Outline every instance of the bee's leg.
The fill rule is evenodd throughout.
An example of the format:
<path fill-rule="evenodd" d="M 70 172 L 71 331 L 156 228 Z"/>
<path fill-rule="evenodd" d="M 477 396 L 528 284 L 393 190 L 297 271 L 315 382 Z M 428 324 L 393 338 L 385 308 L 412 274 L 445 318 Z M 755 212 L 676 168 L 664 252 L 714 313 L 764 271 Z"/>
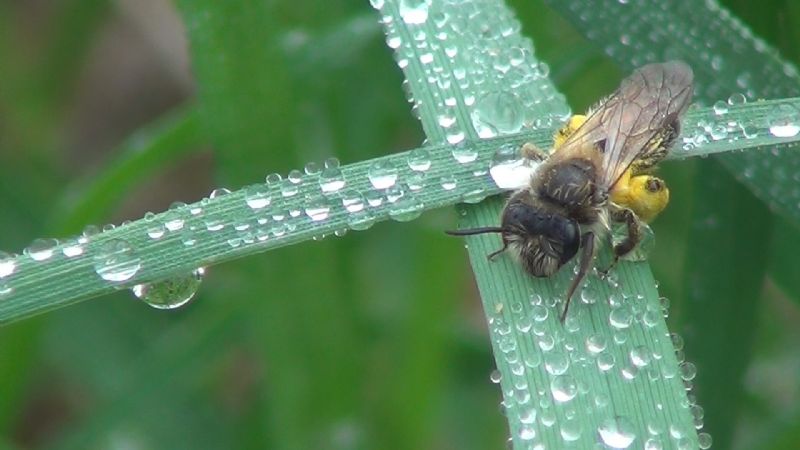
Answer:
<path fill-rule="evenodd" d="M 501 248 L 494 252 L 486 256 L 489 261 L 494 261 L 495 257 L 496 257 L 501 254 L 505 251 L 507 250 L 509 243 L 504 238 L 502 248 Z"/>
<path fill-rule="evenodd" d="M 520 152 L 522 157 L 531 160 L 535 162 L 543 162 L 548 157 L 547 153 L 534 144 L 527 141 L 521 148 Z"/>
<path fill-rule="evenodd" d="M 614 254 L 612 263 L 607 269 L 601 272 L 604 276 L 616 265 L 620 258 L 631 252 L 641 240 L 642 236 L 639 218 L 629 208 L 622 208 L 611 211 L 611 220 L 626 224 L 627 230 L 627 235 L 623 241 L 613 247 Z"/>
<path fill-rule="evenodd" d="M 587 232 L 582 236 L 581 243 L 581 253 L 579 263 L 579 269 L 572 282 L 567 292 L 564 309 L 560 317 L 560 321 L 563 325 L 570 305 L 571 298 L 585 277 L 591 265 L 595 252 L 595 236 L 593 232 Z"/>

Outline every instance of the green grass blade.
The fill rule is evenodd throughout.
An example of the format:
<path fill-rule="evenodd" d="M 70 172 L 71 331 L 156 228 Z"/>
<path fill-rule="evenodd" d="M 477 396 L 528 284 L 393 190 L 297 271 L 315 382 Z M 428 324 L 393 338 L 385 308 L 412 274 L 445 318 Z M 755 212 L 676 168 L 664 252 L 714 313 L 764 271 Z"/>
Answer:
<path fill-rule="evenodd" d="M 475 237 L 466 240 L 489 324 L 495 356 L 502 379 L 505 411 L 510 423 L 515 448 L 528 448 L 539 443 L 555 448 L 571 445 L 587 447 L 621 438 L 617 425 L 625 430 L 625 439 L 638 439 L 641 446 L 648 437 L 648 427 L 658 433 L 657 439 L 670 439 L 663 431 L 672 426 L 677 443 L 696 442 L 697 436 L 688 411 L 684 388 L 659 306 L 652 276 L 645 264 L 622 264 L 619 271 L 622 289 L 613 290 L 595 278 L 587 289 L 599 298 L 619 297 L 610 306 L 603 302 L 585 310 L 579 305 L 562 328 L 551 308 L 558 303 L 572 274 L 567 270 L 549 280 L 533 280 L 506 258 L 490 264 L 485 257 L 499 245 L 496 238 Z M 479 136 L 476 114 L 499 114 L 482 102 L 497 95 L 495 89 L 514 97 L 505 100 L 505 117 L 490 116 L 499 122 L 514 114 L 513 107 L 542 118 L 563 116 L 568 109 L 545 76 L 524 73 L 526 68 L 537 67 L 530 44 L 520 37 L 516 20 L 502 2 L 482 2 L 483 9 L 474 14 L 467 5 L 419 7 L 433 20 L 419 20 L 419 10 L 409 10 L 408 3 L 387 1 L 381 8 L 390 46 L 395 41 L 398 61 L 406 73 L 417 110 L 430 141 L 455 143 L 465 136 L 473 140 Z M 462 224 L 468 227 L 495 225 L 503 202 L 496 198 L 472 207 L 464 207 Z M 608 358 L 617 362 L 612 372 L 587 353 L 587 340 L 603 341 L 602 361 Z M 506 75 L 512 58 L 496 52 L 498 48 L 521 54 L 524 61 L 517 72 Z M 432 37 L 423 44 L 415 36 L 436 36 L 440 32 L 446 36 L 441 44 Z M 466 76 L 452 80 L 459 86 L 450 90 L 449 75 L 464 71 Z M 649 366 L 645 371 L 637 353 L 646 353 Z M 628 329 L 636 316 L 636 324 L 648 324 Z"/>
<path fill-rule="evenodd" d="M 546 148 L 549 144 L 551 129 L 538 129 L 529 132 L 476 141 L 466 141 L 454 149 L 458 155 L 474 155 L 474 161 L 462 165 L 453 156 L 454 147 L 450 145 L 435 145 L 344 166 L 340 170 L 346 186 L 325 196 L 321 193 L 320 178 L 336 172 L 298 176 L 296 184 L 286 179 L 270 185 L 260 184 L 132 222 L 90 237 L 80 246 L 85 252 L 73 258 L 63 256 L 63 248 L 75 246 L 76 239 L 68 239 L 52 249 L 54 256 L 44 261 L 35 260 L 26 254 L 9 259 L 15 268 L 15 273 L 2 279 L 4 294 L 0 303 L 0 323 L 6 322 L 138 284 L 158 281 L 188 273 L 193 269 L 351 229 L 366 229 L 376 222 L 389 219 L 404 221 L 418 217 L 423 211 L 455 204 L 460 201 L 476 202 L 501 191 L 487 174 L 495 150 L 503 146 L 518 146 L 527 140 Z M 101 279 L 94 271 L 94 255 L 109 241 L 119 239 L 129 243 L 141 266 L 132 279 L 113 283 Z M 798 135 L 789 138 L 761 135 L 764 139 L 738 140 L 739 149 L 754 145 L 759 148 L 767 142 L 790 143 L 800 139 Z M 732 150 L 724 139 L 697 147 L 686 153 L 694 155 L 704 151 Z M 409 159 L 421 156 L 430 162 L 430 167 L 422 176 L 410 168 Z M 166 223 L 176 219 L 182 226 L 157 238 L 151 238 L 149 234 L 165 231 Z M 378 183 L 393 179 L 394 185 L 387 189 L 376 189 L 372 183 L 380 172 L 384 177 Z M 701 109 L 693 113 L 687 120 L 714 115 L 713 110 Z M 364 206 L 362 211 L 352 213 L 343 207 L 344 198 L 351 210 L 357 205 Z M 262 208 L 253 209 L 247 205 L 255 196 Z M 799 102 L 795 99 L 781 102 Z"/>
<path fill-rule="evenodd" d="M 708 426 L 724 449 L 732 442 L 741 403 L 742 384 L 758 322 L 759 295 L 767 267 L 763 242 L 771 240 L 772 221 L 770 212 L 740 188 L 732 178 L 719 171 L 712 163 L 701 162 L 696 181 L 692 215 L 696 226 L 689 235 L 686 257 L 687 267 L 683 302 L 676 304 L 686 332 L 687 354 L 700 368 L 697 381 L 699 398 L 705 407 Z M 551 2 L 623 67 L 663 58 L 682 58 L 694 67 L 698 84 L 698 98 L 705 103 L 719 105 L 722 112 L 729 106 L 724 101 L 742 99 L 740 93 L 751 99 L 795 95 L 798 90 L 797 71 L 744 25 L 715 2 L 684 2 L 667 9 L 644 3 L 621 4 L 606 1 L 602 8 L 588 7 L 588 2 Z M 789 175 L 800 165 L 800 154 L 776 147 L 767 152 L 723 155 L 719 159 L 761 199 L 786 218 L 796 223 L 800 215 L 796 185 Z M 755 121 L 776 125 L 786 125 L 793 131 L 800 122 L 799 111 L 792 107 L 772 107 L 757 117 L 744 116 L 727 126 L 695 127 L 700 140 L 712 138 L 715 133 L 726 134 L 731 128 L 745 130 Z M 775 260 L 781 260 L 780 251 L 789 248 L 782 243 L 779 251 L 773 250 Z M 781 17 L 779 25 L 784 23 L 784 13 L 773 10 L 774 17 Z M 778 277 L 787 272 L 778 262 Z M 762 12 L 775 6 L 759 7 Z M 722 347 L 733 352 L 721 352 Z"/>

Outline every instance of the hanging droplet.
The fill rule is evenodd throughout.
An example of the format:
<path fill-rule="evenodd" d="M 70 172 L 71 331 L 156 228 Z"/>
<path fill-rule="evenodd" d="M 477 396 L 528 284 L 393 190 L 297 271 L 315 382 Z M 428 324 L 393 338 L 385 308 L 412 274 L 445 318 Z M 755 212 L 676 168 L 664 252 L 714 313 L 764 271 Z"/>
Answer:
<path fill-rule="evenodd" d="M 118 282 L 123 282 L 133 278 L 141 266 L 141 260 L 132 246 L 126 241 L 122 239 L 112 239 L 98 245 L 94 258 L 94 267 L 97 274 L 103 279 L 107 281 Z"/>
<path fill-rule="evenodd" d="M 169 279 L 151 283 L 135 285 L 132 289 L 134 295 L 152 307 L 159 309 L 174 309 L 182 306 L 188 303 L 195 295 L 202 281 L 205 272 L 205 268 L 199 268 L 184 276 L 174 277 Z"/>

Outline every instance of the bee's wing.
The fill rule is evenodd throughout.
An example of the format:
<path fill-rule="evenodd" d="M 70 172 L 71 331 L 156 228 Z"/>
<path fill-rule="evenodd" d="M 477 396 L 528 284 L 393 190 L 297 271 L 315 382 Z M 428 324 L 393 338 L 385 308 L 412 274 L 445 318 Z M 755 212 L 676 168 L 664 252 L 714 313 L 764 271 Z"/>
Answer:
<path fill-rule="evenodd" d="M 638 159 L 647 158 L 649 151 L 654 151 L 657 147 L 650 144 L 666 126 L 675 125 L 690 104 L 693 88 L 693 75 L 690 67 L 681 61 L 673 61 L 661 64 L 650 64 L 639 69 L 623 81 L 619 89 L 596 107 L 583 125 L 570 136 L 556 154 L 565 157 L 591 143 L 602 155 L 602 167 L 598 182 L 600 189 L 610 190 L 632 163 Z"/>

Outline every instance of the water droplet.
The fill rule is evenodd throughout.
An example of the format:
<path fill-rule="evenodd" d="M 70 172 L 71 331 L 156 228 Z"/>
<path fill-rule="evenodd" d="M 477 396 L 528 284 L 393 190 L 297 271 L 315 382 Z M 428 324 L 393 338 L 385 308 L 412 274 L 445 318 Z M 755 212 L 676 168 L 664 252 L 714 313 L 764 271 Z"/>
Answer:
<path fill-rule="evenodd" d="M 447 191 L 454 190 L 457 186 L 457 182 L 455 177 L 451 175 L 446 175 L 441 177 L 439 181 L 442 188 Z"/>
<path fill-rule="evenodd" d="M 197 244 L 197 235 L 196 230 L 192 227 L 193 228 L 188 228 L 181 231 L 180 235 L 182 243 L 186 246 L 191 246 Z"/>
<path fill-rule="evenodd" d="M 528 441 L 533 440 L 536 436 L 536 432 L 534 428 L 532 427 L 526 426 L 522 426 L 519 432 L 519 436 L 521 440 Z"/>
<path fill-rule="evenodd" d="M 184 226 L 184 220 L 181 216 L 181 211 L 179 211 L 187 205 L 181 202 L 174 202 L 170 207 L 169 211 L 165 214 L 164 221 L 164 225 L 167 230 L 173 232 L 181 230 Z"/>
<path fill-rule="evenodd" d="M 22 252 L 35 261 L 44 261 L 52 257 L 55 249 L 58 244 L 57 240 L 49 238 L 43 239 L 36 239 Z"/>
<path fill-rule="evenodd" d="M 651 360 L 650 352 L 646 346 L 637 346 L 631 350 L 629 354 L 631 362 L 637 367 L 640 368 L 644 367 L 650 364 Z"/>
<path fill-rule="evenodd" d="M 210 199 L 218 198 L 219 197 L 230 194 L 231 191 L 225 188 L 217 188 L 212 191 L 209 196 Z"/>
<path fill-rule="evenodd" d="M 604 420 L 597 429 L 599 437 L 604 444 L 612 448 L 619 449 L 626 449 L 633 443 L 636 437 L 635 431 L 633 425 L 625 418 L 621 416 Z"/>
<path fill-rule="evenodd" d="M 265 184 L 255 184 L 246 188 L 245 193 L 245 201 L 248 206 L 249 207 L 254 210 L 258 210 L 270 205 L 271 199 L 270 189 Z"/>
<path fill-rule="evenodd" d="M 283 197 L 291 197 L 295 195 L 299 192 L 299 187 L 302 182 L 302 173 L 296 169 L 289 172 L 287 179 L 281 181 L 280 186 L 281 193 Z"/>
<path fill-rule="evenodd" d="M 359 231 L 365 230 L 371 227 L 375 222 L 374 216 L 369 213 L 365 211 L 360 212 L 352 213 L 348 215 L 347 219 L 348 227 L 354 230 Z"/>
<path fill-rule="evenodd" d="M 657 438 L 649 438 L 645 443 L 644 449 L 647 450 L 663 450 L 663 443 Z"/>
<path fill-rule="evenodd" d="M 148 227 L 147 233 L 148 237 L 155 240 L 159 239 L 165 235 L 166 229 L 162 223 L 156 223 Z"/>
<path fill-rule="evenodd" d="M 205 268 L 199 268 L 184 276 L 174 277 L 169 279 L 156 282 L 136 285 L 131 289 L 135 296 L 154 308 L 161 309 L 174 309 L 182 306 L 188 303 L 195 295 L 202 281 L 205 272 Z"/>
<path fill-rule="evenodd" d="M 429 152 L 425 149 L 420 148 L 411 151 L 408 155 L 407 162 L 410 169 L 414 171 L 424 172 L 430 169 L 431 165 L 431 161 Z"/>
<path fill-rule="evenodd" d="M 580 439 L 581 435 L 581 424 L 579 420 L 573 419 L 566 419 L 561 422 L 560 428 L 560 432 L 562 439 L 566 442 L 572 442 Z"/>
<path fill-rule="evenodd" d="M 526 407 L 520 411 L 519 415 L 519 419 L 521 423 L 526 424 L 530 424 L 534 423 L 537 415 L 537 410 L 532 407 Z"/>
<path fill-rule="evenodd" d="M 609 322 L 612 327 L 619 329 L 627 329 L 632 324 L 633 316 L 629 308 L 625 306 L 622 306 L 611 310 L 609 314 Z"/>
<path fill-rule="evenodd" d="M 71 258 L 79 256 L 84 254 L 85 250 L 83 245 L 78 238 L 73 240 L 66 242 L 62 248 L 62 252 L 66 257 Z"/>
<path fill-rule="evenodd" d="M 476 160 L 478 156 L 477 150 L 473 147 L 469 146 L 464 143 L 459 144 L 454 146 L 452 150 L 452 155 L 459 163 L 464 164 L 470 163 Z"/>
<path fill-rule="evenodd" d="M 523 106 L 515 94 L 507 91 L 491 92 L 483 96 L 476 102 L 475 107 L 471 114 L 472 123 L 480 138 L 489 138 L 504 134 L 515 133 L 521 130 L 523 123 L 524 116 L 523 111 Z"/>
<path fill-rule="evenodd" d="M 545 367 L 548 373 L 552 375 L 561 375 L 565 373 L 569 367 L 569 359 L 565 353 L 559 352 L 549 352 L 544 359 L 545 363 Z"/>
<path fill-rule="evenodd" d="M 716 115 L 724 115 L 724 114 L 728 113 L 728 108 L 729 106 L 727 102 L 720 100 L 716 102 L 715 102 L 713 106 L 713 110 Z"/>
<path fill-rule="evenodd" d="M 222 220 L 216 219 L 209 219 L 205 221 L 205 223 L 206 229 L 211 232 L 213 232 L 221 230 L 224 228 L 225 224 Z"/>
<path fill-rule="evenodd" d="M 521 157 L 519 147 L 513 144 L 504 144 L 499 147 L 495 153 L 491 162 L 489 172 L 493 180 L 498 187 L 502 189 L 518 189 L 527 185 L 537 164 L 527 159 Z"/>
<path fill-rule="evenodd" d="M 727 101 L 728 104 L 732 106 L 736 106 L 746 104 L 747 100 L 745 95 L 741 93 L 735 93 L 730 95 Z"/>
<path fill-rule="evenodd" d="M 320 175 L 319 182 L 322 192 L 327 193 L 332 193 L 341 190 L 346 184 L 346 182 L 342 171 L 339 167 L 339 161 L 335 158 L 330 158 L 325 161 L 325 168 Z"/>
<path fill-rule="evenodd" d="M 127 241 L 120 239 L 112 239 L 98 245 L 94 258 L 94 267 L 97 274 L 103 279 L 107 281 L 118 282 L 123 282 L 132 278 L 137 273 L 141 266 L 141 261 L 135 250 Z"/>
<path fill-rule="evenodd" d="M 398 11 L 403 21 L 408 24 L 416 25 L 425 23 L 428 17 L 430 4 L 432 0 L 399 0 Z"/>
<path fill-rule="evenodd" d="M 343 192 L 341 198 L 343 207 L 350 213 L 356 213 L 364 210 L 365 206 L 365 200 L 363 195 L 359 192 L 355 190 L 350 190 Z"/>
<path fill-rule="evenodd" d="M 793 137 L 800 133 L 800 113 L 794 105 L 788 104 L 780 104 L 776 106 L 769 112 L 767 117 L 770 133 L 777 137 Z"/>
<path fill-rule="evenodd" d="M 320 173 L 320 168 L 318 164 L 318 163 L 311 161 L 313 162 L 308 162 L 304 167 L 304 173 L 310 176 L 316 175 Z"/>
<path fill-rule="evenodd" d="M 705 450 L 705 449 L 709 449 L 712 445 L 712 438 L 710 434 L 704 432 L 698 434 L 698 444 L 699 448 Z"/>
<path fill-rule="evenodd" d="M 694 379 L 696 375 L 697 371 L 696 367 L 693 363 L 689 362 L 683 362 L 680 367 L 681 378 L 685 381 L 690 381 Z"/>
<path fill-rule="evenodd" d="M 330 205 L 328 201 L 324 196 L 318 195 L 310 195 L 305 198 L 305 214 L 313 221 L 321 221 L 327 219 L 330 213 Z"/>
<path fill-rule="evenodd" d="M 591 354 L 595 355 L 602 352 L 606 349 L 607 343 L 607 339 L 603 335 L 599 334 L 594 334 L 586 338 L 585 345 L 587 350 Z"/>
<path fill-rule="evenodd" d="M 555 400 L 562 403 L 570 401 L 577 395 L 578 391 L 577 383 L 571 375 L 561 375 L 553 378 L 551 382 L 551 391 Z"/>
<path fill-rule="evenodd" d="M 2 251 L 0 251 L 0 278 L 5 278 L 13 274 L 16 268 L 16 263 L 13 255 Z"/>
<path fill-rule="evenodd" d="M 401 197 L 393 201 L 389 209 L 389 216 L 394 220 L 402 222 L 413 220 L 420 216 L 424 208 L 424 204 L 411 193 L 404 193 Z"/>
<path fill-rule="evenodd" d="M 597 356 L 597 365 L 600 370 L 605 372 L 610 370 L 614 367 L 615 363 L 615 358 L 613 354 L 604 352 Z"/>
<path fill-rule="evenodd" d="M 398 177 L 398 171 L 394 164 L 386 160 L 379 160 L 372 163 L 368 170 L 368 177 L 370 182 L 375 189 L 386 189 L 395 185 Z"/>

